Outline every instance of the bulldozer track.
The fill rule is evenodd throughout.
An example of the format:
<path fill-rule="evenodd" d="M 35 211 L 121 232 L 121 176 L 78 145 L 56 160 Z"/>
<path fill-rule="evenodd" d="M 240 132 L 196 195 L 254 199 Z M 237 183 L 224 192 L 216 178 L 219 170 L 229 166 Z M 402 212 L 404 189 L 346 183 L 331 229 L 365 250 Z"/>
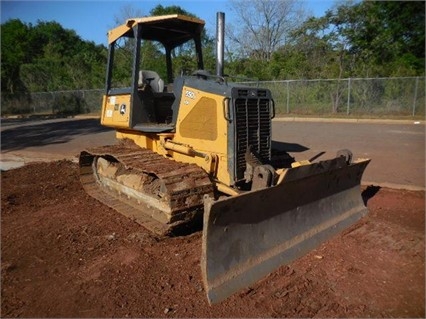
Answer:
<path fill-rule="evenodd" d="M 200 222 L 203 211 L 203 198 L 205 194 L 213 195 L 213 185 L 205 171 L 196 165 L 176 162 L 150 150 L 142 148 L 132 143 L 125 143 L 117 145 L 109 145 L 88 149 L 81 152 L 79 161 L 81 182 L 87 193 L 101 202 L 130 218 L 157 234 L 162 235 L 172 235 L 189 228 L 192 224 Z M 120 172 L 147 179 L 156 181 L 155 185 L 150 182 L 143 186 L 149 192 L 138 192 L 136 198 L 121 190 L 118 182 L 109 180 L 105 182 L 99 177 L 96 166 L 96 161 L 99 157 L 120 165 Z M 161 191 L 161 196 L 157 193 Z"/>

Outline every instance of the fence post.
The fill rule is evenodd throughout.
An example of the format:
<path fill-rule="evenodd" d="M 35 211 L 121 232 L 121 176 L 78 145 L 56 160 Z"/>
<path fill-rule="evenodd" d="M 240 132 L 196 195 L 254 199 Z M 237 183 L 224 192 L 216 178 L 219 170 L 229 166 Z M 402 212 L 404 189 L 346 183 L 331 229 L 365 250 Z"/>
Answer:
<path fill-rule="evenodd" d="M 287 105 L 286 106 L 287 110 L 287 114 L 289 114 L 289 82 L 287 79 L 287 86 L 286 84 L 287 92 L 287 102 L 286 100 Z"/>
<path fill-rule="evenodd" d="M 30 94 L 30 100 L 33 105 L 33 114 L 36 114 L 36 107 L 34 102 L 32 101 L 34 101 L 33 96 L 35 94 L 31 93 Z"/>
<path fill-rule="evenodd" d="M 52 101 L 51 106 L 52 110 L 52 114 L 55 114 L 55 105 L 54 101 L 55 97 L 55 92 L 50 92 L 51 98 L 52 96 L 51 101 Z"/>
<path fill-rule="evenodd" d="M 419 77 L 416 77 L 415 87 L 413 103 L 413 107 L 412 116 L 414 117 L 415 115 L 416 105 L 418 89 L 419 79 Z"/>
<path fill-rule="evenodd" d="M 348 78 L 348 88 L 347 103 L 347 115 L 351 114 L 350 113 L 350 102 L 351 86 L 351 78 Z"/>

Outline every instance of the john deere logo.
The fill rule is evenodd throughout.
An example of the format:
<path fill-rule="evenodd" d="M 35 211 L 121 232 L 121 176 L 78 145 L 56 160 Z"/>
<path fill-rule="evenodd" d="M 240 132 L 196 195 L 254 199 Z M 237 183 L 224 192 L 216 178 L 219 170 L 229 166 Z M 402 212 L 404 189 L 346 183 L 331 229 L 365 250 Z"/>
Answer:
<path fill-rule="evenodd" d="M 123 115 L 126 113 L 126 104 L 121 104 L 120 107 L 120 114 Z"/>

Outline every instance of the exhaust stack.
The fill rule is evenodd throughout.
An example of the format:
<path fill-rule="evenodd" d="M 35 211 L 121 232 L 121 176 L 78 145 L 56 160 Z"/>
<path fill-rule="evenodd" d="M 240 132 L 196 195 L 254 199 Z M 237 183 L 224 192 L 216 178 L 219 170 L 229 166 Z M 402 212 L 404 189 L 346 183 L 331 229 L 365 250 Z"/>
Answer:
<path fill-rule="evenodd" d="M 222 77 L 224 72 L 224 43 L 225 21 L 225 13 L 223 12 L 217 12 L 217 19 L 216 40 L 216 75 Z"/>

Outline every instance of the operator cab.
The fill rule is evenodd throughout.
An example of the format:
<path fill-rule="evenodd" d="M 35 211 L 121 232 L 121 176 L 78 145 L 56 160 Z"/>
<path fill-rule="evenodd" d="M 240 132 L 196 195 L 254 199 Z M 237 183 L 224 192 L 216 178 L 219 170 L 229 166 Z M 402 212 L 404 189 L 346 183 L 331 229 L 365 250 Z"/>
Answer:
<path fill-rule="evenodd" d="M 108 32 L 109 49 L 106 82 L 106 92 L 104 97 L 101 123 L 105 125 L 155 133 L 174 131 L 176 117 L 183 85 L 183 80 L 181 76 L 185 71 L 181 69 L 203 70 L 203 64 L 201 41 L 201 36 L 205 22 L 199 19 L 177 14 L 170 15 L 128 19 L 126 23 Z M 180 64 L 181 70 L 173 70 L 174 64 Z M 177 59 L 179 63 L 172 63 Z"/>

